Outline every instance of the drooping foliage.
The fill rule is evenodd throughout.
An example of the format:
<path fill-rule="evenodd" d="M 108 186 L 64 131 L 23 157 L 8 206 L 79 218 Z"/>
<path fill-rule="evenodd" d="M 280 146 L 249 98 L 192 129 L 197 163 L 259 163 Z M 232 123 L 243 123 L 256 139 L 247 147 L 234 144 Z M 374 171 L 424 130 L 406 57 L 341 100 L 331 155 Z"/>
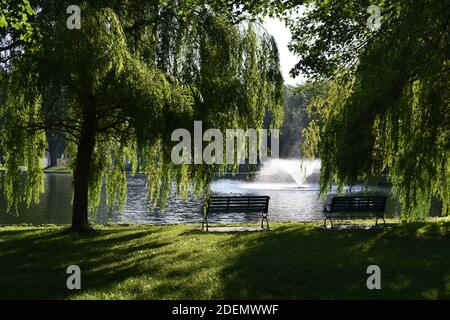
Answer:
<path fill-rule="evenodd" d="M 86 181 L 91 214 L 95 212 L 99 204 L 102 185 L 106 187 L 106 203 L 109 208 L 121 208 L 125 202 L 126 188 L 125 162 L 131 161 L 133 174 L 137 169 L 146 175 L 148 193 L 154 202 L 166 199 L 174 183 L 179 194 L 185 197 L 191 184 L 198 193 L 208 190 L 209 182 L 214 173 L 225 170 L 225 165 L 173 165 L 170 157 L 172 148 L 171 133 L 178 128 L 192 129 L 194 120 L 202 120 L 204 131 L 208 128 L 262 128 L 266 109 L 274 114 L 273 126 L 279 126 L 282 118 L 283 94 L 283 80 L 280 74 L 278 53 L 274 40 L 251 23 L 234 24 L 207 7 L 186 7 L 184 1 L 113 1 L 106 4 L 101 1 L 84 2 L 81 8 L 82 16 L 80 31 L 66 29 L 67 15 L 61 14 L 69 4 L 64 1 L 35 1 L 40 9 L 36 19 L 42 34 L 41 41 L 32 48 L 24 46 L 26 54 L 14 60 L 9 82 L 4 118 L 5 181 L 4 186 L 7 201 L 14 209 L 25 194 L 28 202 L 37 201 L 43 185 L 43 175 L 40 162 L 46 147 L 45 130 L 51 129 L 62 134 L 68 142 L 74 176 L 74 216 L 80 210 L 75 203 L 83 203 L 84 197 L 79 195 Z M 27 166 L 27 181 L 25 193 L 21 192 L 19 180 L 19 166 Z M 52 103 L 54 96 L 59 103 Z"/>
<path fill-rule="evenodd" d="M 306 72 L 314 76 L 331 80 L 326 96 L 315 102 L 323 120 L 322 127 L 310 128 L 310 149 L 314 149 L 320 140 L 320 157 L 322 161 L 322 192 L 328 191 L 332 183 L 344 184 L 359 181 L 369 182 L 375 177 L 387 172 L 396 195 L 400 198 L 403 218 L 411 220 L 423 219 L 428 215 L 433 197 L 441 201 L 443 214 L 450 213 L 450 71 L 450 50 L 449 3 L 440 1 L 425 1 L 392 0 L 379 2 L 382 16 L 381 28 L 375 31 L 366 27 L 369 1 L 356 1 L 349 3 L 334 1 L 315 1 L 305 15 L 290 25 L 296 31 L 291 48 L 302 57 L 293 73 Z"/>
<path fill-rule="evenodd" d="M 304 113 L 305 113 L 307 118 L 306 125 L 301 128 L 302 141 L 301 146 L 302 153 L 306 158 L 313 159 L 318 155 L 320 148 L 320 129 L 324 125 L 323 120 L 324 116 L 323 113 L 327 104 L 326 102 L 328 98 L 329 83 L 325 81 L 319 81 L 315 82 L 311 82 L 298 86 L 294 91 L 302 95 L 306 105 Z"/>
<path fill-rule="evenodd" d="M 34 26 L 33 21 L 35 14 L 35 12 L 31 5 L 29 0 L 0 0 L 0 70 L 8 67 L 10 58 L 20 52 L 20 46 L 24 44 L 31 44 L 39 38 L 39 33 Z"/>
<path fill-rule="evenodd" d="M 31 40 L 34 31 L 29 18 L 35 14 L 35 12 L 30 4 L 29 0 L 17 0 L 13 1 L 3 0 L 0 3 L 0 29 L 13 29 L 17 31 L 19 36 L 18 40 L 27 41 Z"/>

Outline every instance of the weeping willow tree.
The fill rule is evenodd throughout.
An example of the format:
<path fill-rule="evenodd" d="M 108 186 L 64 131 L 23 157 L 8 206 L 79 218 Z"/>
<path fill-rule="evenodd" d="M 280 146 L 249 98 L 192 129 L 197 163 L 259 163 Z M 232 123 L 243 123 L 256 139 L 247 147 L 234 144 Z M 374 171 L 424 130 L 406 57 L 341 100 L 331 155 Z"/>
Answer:
<path fill-rule="evenodd" d="M 322 161 L 321 182 L 322 192 L 328 192 L 333 184 L 353 184 L 360 181 L 368 182 L 386 172 L 402 206 L 402 217 L 407 220 L 421 220 L 428 216 L 433 197 L 442 202 L 442 214 L 450 214 L 450 59 L 449 4 L 439 1 L 426 1 L 391 0 L 379 2 L 382 18 L 379 30 L 371 30 L 366 27 L 368 1 L 356 1 L 346 8 L 339 2 L 315 1 L 304 17 L 291 24 L 291 28 L 298 31 L 302 27 L 303 33 L 296 32 L 291 48 L 303 57 L 293 72 L 304 72 L 329 81 L 323 94 L 319 94 L 311 105 L 321 116 L 323 122 L 321 126 L 314 124 L 307 132 L 307 145 L 312 155 L 320 142 L 319 155 Z"/>
<path fill-rule="evenodd" d="M 89 227 L 89 220 L 99 207 L 103 184 L 106 190 L 106 203 L 108 208 L 122 208 L 126 199 L 126 161 L 131 161 L 133 174 L 138 170 L 146 175 L 148 195 L 154 203 L 166 200 L 174 183 L 176 192 L 185 197 L 192 184 L 198 195 L 207 192 L 213 175 L 226 169 L 226 165 L 176 165 L 171 162 L 171 133 L 178 128 L 192 129 L 194 120 L 203 120 L 203 128 L 262 128 L 266 109 L 274 114 L 273 126 L 278 126 L 282 118 L 282 105 L 283 80 L 280 74 L 278 53 L 274 40 L 252 23 L 234 24 L 205 6 L 192 7 L 178 1 L 113 1 L 105 8 L 102 1 L 83 2 L 81 30 L 68 30 L 65 25 L 67 16 L 61 15 L 69 4 L 64 1 L 36 1 L 37 11 L 36 22 L 41 35 L 37 44 L 22 47 L 24 54 L 14 59 L 9 77 L 2 132 L 2 145 L 5 161 L 3 188 L 9 210 L 16 210 L 20 202 L 37 202 L 44 186 L 41 160 L 47 146 L 45 131 L 50 130 L 61 133 L 68 142 L 74 185 L 72 229 L 78 232 Z M 26 184 L 21 187 L 21 167 L 26 167 Z M 58 103 L 52 103 L 55 96 L 60 98 Z"/>

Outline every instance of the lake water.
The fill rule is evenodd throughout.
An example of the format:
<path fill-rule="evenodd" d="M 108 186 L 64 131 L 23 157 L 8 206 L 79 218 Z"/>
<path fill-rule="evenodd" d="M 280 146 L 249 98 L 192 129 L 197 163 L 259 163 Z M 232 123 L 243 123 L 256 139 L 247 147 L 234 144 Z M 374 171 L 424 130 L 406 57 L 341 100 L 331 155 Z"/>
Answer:
<path fill-rule="evenodd" d="M 276 181 L 260 179 L 253 181 L 230 179 L 219 179 L 213 182 L 211 188 L 214 194 L 243 194 L 270 195 L 269 212 L 269 221 L 307 221 L 324 219 L 322 211 L 325 200 L 318 197 L 318 185 L 313 183 L 299 186 L 297 182 L 282 177 L 282 181 Z M 153 208 L 145 196 L 145 179 L 143 175 L 127 176 L 127 201 L 122 214 L 107 211 L 103 203 L 95 217 L 95 222 L 99 224 L 114 223 L 170 224 L 189 223 L 201 223 L 203 200 L 191 196 L 185 202 L 171 195 L 165 211 L 161 211 L 159 207 Z M 40 204 L 34 204 L 29 208 L 22 207 L 18 215 L 6 213 L 3 198 L 0 203 L 0 224 L 70 224 L 72 209 L 72 176 L 67 174 L 45 174 L 45 192 L 41 196 Z M 209 217 L 210 223 L 227 223 L 260 222 L 260 214 L 243 214 L 224 213 L 220 214 L 214 214 Z"/>

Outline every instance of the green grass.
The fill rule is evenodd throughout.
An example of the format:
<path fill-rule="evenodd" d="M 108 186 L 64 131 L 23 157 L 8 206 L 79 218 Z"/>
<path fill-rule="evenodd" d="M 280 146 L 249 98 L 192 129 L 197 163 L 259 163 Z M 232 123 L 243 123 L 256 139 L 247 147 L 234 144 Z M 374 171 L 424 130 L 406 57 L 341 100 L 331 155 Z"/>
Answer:
<path fill-rule="evenodd" d="M 249 299 L 357 298 L 417 298 L 422 299 L 450 298 L 450 221 L 440 220 L 432 223 L 398 224 L 384 231 L 368 230 L 339 231 L 317 229 L 317 224 L 284 223 L 274 224 L 271 232 L 214 234 L 201 232 L 198 225 L 162 226 L 100 226 L 90 235 L 70 234 L 64 227 L 53 226 L 39 227 L 0 227 L 0 298 L 119 299 Z M 82 290 L 66 290 L 66 268 L 72 264 L 80 265 L 82 273 Z M 366 286 L 366 267 L 372 264 L 380 265 L 382 290 L 368 290 Z"/>

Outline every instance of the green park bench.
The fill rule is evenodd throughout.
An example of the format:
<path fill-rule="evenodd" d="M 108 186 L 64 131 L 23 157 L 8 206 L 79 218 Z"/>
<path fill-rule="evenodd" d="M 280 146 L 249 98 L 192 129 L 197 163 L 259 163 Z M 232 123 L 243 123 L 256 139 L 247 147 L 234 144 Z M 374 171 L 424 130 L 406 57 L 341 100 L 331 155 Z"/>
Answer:
<path fill-rule="evenodd" d="M 375 224 L 377 227 L 378 223 L 378 219 L 382 218 L 384 227 L 386 225 L 385 221 L 384 216 L 386 201 L 386 196 L 336 196 L 332 198 L 331 204 L 326 204 L 323 211 L 325 215 L 324 227 L 327 227 L 327 220 L 330 220 L 332 229 L 334 227 L 332 218 L 334 216 L 343 215 L 341 214 L 353 215 L 353 213 L 369 213 L 373 214 L 376 219 Z"/>
<path fill-rule="evenodd" d="M 264 228 L 264 222 L 265 220 L 267 229 L 269 228 L 268 217 L 267 219 L 269 202 L 270 196 L 211 196 L 206 203 L 204 211 L 204 218 L 202 224 L 202 229 L 208 231 L 208 217 L 209 213 L 222 213 L 226 212 L 235 213 L 261 213 L 262 217 L 261 224 L 261 228 Z"/>

